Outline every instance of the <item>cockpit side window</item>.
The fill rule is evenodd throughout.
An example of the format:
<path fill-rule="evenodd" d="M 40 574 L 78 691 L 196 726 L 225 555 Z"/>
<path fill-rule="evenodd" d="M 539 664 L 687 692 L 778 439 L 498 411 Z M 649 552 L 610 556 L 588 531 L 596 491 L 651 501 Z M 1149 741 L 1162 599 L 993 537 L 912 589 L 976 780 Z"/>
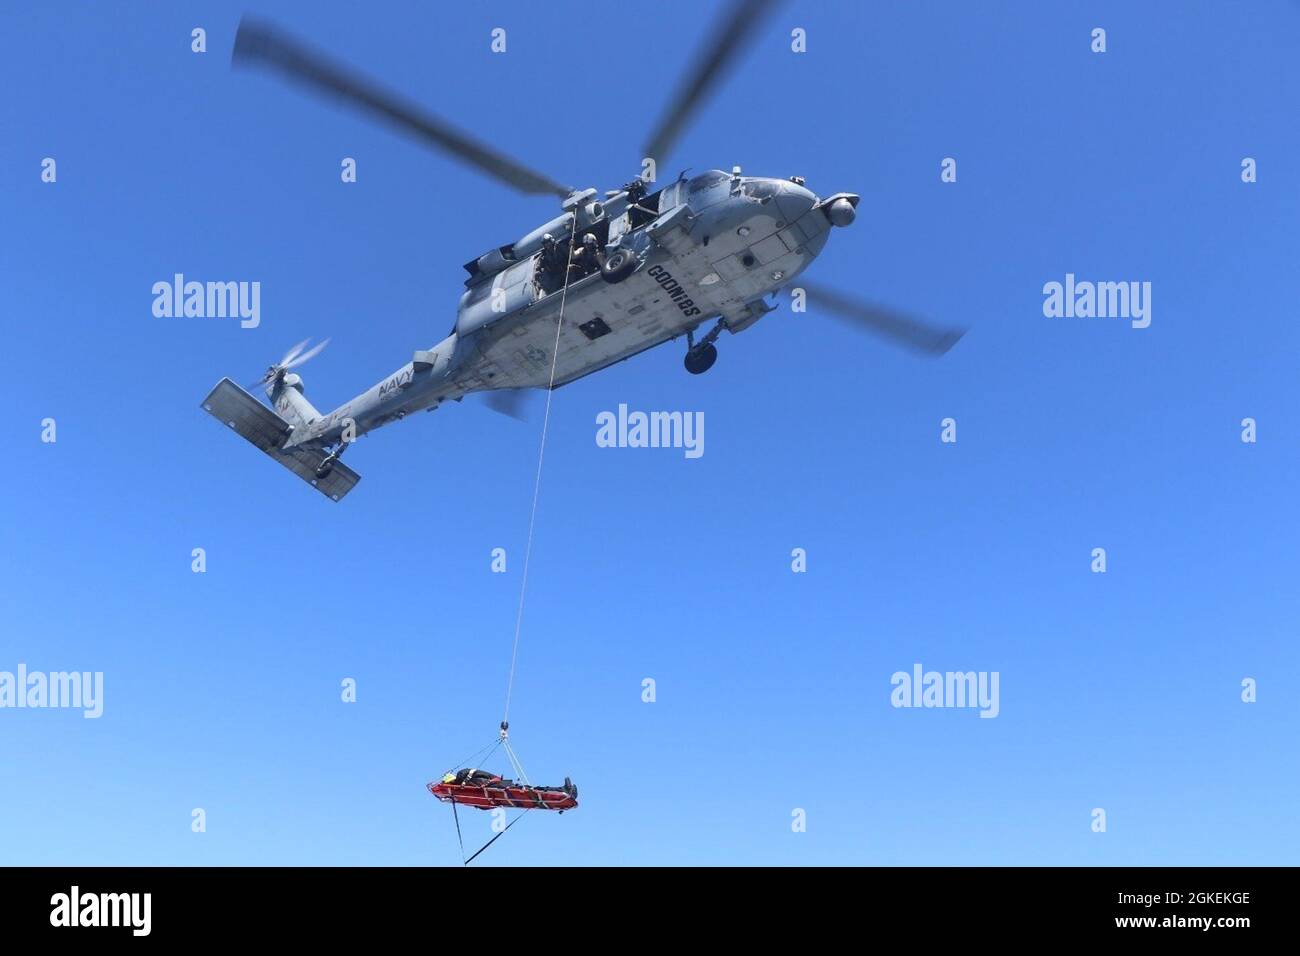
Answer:
<path fill-rule="evenodd" d="M 730 192 L 730 175 L 718 170 L 711 170 L 689 180 L 684 184 L 680 194 L 682 201 L 686 202 L 692 210 L 697 212 L 726 199 Z"/>

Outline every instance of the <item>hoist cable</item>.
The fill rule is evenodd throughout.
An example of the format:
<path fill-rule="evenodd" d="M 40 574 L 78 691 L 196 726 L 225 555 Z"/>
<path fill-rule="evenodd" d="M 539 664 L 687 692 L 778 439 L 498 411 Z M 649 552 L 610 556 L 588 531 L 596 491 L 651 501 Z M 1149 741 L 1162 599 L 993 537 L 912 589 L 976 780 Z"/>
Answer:
<path fill-rule="evenodd" d="M 566 256 L 564 285 L 562 291 L 550 372 L 531 510 L 518 606 L 503 720 L 503 728 L 507 725 L 516 667 L 517 657 L 537 510 L 544 457 L 563 320 L 568 288 L 570 283 L 572 260 L 576 236 L 577 214 L 575 209 L 573 216 L 570 240 Z"/>

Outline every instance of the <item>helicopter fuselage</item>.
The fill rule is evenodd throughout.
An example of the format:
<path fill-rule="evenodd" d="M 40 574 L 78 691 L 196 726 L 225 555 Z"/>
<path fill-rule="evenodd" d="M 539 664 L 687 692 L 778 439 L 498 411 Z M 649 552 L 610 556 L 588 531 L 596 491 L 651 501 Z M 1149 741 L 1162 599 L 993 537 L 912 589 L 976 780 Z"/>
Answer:
<path fill-rule="evenodd" d="M 851 223 L 858 196 L 839 193 L 822 201 L 798 181 L 749 177 L 713 170 L 644 197 L 618 190 L 597 203 L 594 189 L 569 197 L 565 214 L 512 244 L 491 252 L 466 265 L 471 274 L 451 335 L 328 415 L 297 423 L 288 444 L 334 444 L 475 391 L 559 387 L 694 330 L 711 318 L 719 318 L 719 329 L 740 333 L 776 306 L 767 299 L 801 273 L 824 248 L 831 226 Z M 607 281 L 600 268 L 574 266 L 570 257 L 590 231 L 607 258 L 620 248 L 636 255 L 635 271 L 616 282 Z"/>

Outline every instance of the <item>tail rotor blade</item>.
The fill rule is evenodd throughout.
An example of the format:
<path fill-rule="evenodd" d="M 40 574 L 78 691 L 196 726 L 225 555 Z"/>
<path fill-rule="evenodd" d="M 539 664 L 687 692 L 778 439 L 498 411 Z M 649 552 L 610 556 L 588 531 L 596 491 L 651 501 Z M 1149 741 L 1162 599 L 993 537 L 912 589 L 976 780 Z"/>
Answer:
<path fill-rule="evenodd" d="M 298 355 L 307 345 L 310 341 L 310 337 L 298 343 L 287 352 L 277 365 L 284 367 Z"/>
<path fill-rule="evenodd" d="M 810 305 L 823 308 L 868 330 L 919 352 L 937 356 L 948 352 L 964 334 L 966 330 L 962 328 L 942 328 L 933 326 L 908 314 L 872 303 L 857 300 L 837 291 L 801 280 L 799 284 L 808 292 Z"/>
<path fill-rule="evenodd" d="M 282 368 L 288 370 L 302 365 L 320 353 L 329 343 L 331 339 L 327 338 L 322 341 L 305 352 L 301 354 L 296 354 L 291 358 L 281 363 Z"/>
<path fill-rule="evenodd" d="M 270 367 L 259 380 L 247 386 L 245 390 L 250 392 L 263 388 L 279 378 L 285 371 L 302 365 L 321 352 L 329 343 L 331 339 L 327 338 L 304 352 L 304 349 L 311 340 L 308 338 L 298 343 L 289 350 L 279 363 Z"/>

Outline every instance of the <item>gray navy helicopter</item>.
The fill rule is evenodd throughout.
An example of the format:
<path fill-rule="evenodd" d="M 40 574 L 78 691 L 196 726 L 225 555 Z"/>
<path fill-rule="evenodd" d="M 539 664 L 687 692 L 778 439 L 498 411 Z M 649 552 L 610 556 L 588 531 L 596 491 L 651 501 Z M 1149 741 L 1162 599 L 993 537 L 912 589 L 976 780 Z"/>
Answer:
<path fill-rule="evenodd" d="M 701 374 L 715 364 L 719 334 L 742 332 L 776 307 L 773 301 L 821 252 L 832 229 L 852 225 L 860 197 L 843 191 L 819 198 L 799 177 L 764 179 L 715 169 L 656 189 L 641 177 L 606 193 L 563 186 L 267 25 L 245 18 L 238 28 L 231 63 L 269 69 L 384 121 L 525 194 L 553 194 L 561 200 L 561 214 L 518 239 L 472 259 L 451 334 L 342 406 L 323 415 L 308 400 L 296 369 L 324 347 L 298 344 L 246 391 L 226 377 L 205 398 L 203 408 L 336 502 L 354 487 L 360 476 L 338 459 L 355 438 L 391 422 L 476 392 L 488 392 L 494 409 L 516 415 L 521 390 L 557 388 L 670 340 L 685 336 L 687 372 Z M 648 141 L 644 157 L 667 157 L 688 119 L 754 33 L 773 0 L 738 0 L 727 10 Z M 801 280 L 799 284 L 816 305 L 923 353 L 943 354 L 960 338 L 962 331 L 935 328 L 910 317 Z M 249 393 L 264 389 L 272 409 Z"/>

